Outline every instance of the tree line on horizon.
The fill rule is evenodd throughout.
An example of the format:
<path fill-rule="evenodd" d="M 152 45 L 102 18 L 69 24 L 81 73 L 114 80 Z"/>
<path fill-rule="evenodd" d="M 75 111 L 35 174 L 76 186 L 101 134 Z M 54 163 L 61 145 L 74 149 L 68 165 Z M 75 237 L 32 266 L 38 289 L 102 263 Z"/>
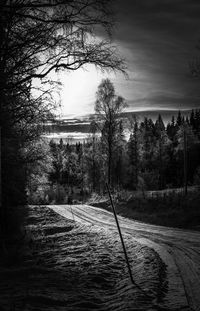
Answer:
<path fill-rule="evenodd" d="M 200 185 L 200 110 L 191 110 L 190 116 L 184 117 L 179 110 L 178 116 L 173 116 L 170 122 L 165 126 L 160 114 L 154 123 L 151 118 L 145 117 L 142 121 L 138 121 L 134 113 L 129 120 L 129 127 L 130 135 L 128 141 L 125 139 L 124 130 L 124 126 L 122 120 L 118 120 L 114 133 L 112 144 L 112 151 L 111 162 L 109 162 L 108 135 L 108 129 L 102 127 L 101 132 L 101 136 L 97 135 L 98 129 L 94 121 L 91 124 L 91 134 L 87 141 L 74 144 L 64 143 L 61 138 L 58 144 L 52 140 L 46 146 L 46 156 L 48 153 L 48 161 L 43 162 L 43 172 L 40 165 L 39 175 L 32 175 L 32 179 L 29 184 L 29 195 L 31 190 L 30 202 L 39 203 L 50 203 L 54 202 L 63 203 L 67 203 L 67 198 L 79 189 L 80 195 L 95 193 L 102 194 L 106 191 L 105 182 L 109 184 L 112 190 L 139 190 L 143 191 L 150 190 L 160 190 L 168 188 L 175 188 L 184 186 L 184 136 L 186 137 L 187 171 L 187 185 Z"/>

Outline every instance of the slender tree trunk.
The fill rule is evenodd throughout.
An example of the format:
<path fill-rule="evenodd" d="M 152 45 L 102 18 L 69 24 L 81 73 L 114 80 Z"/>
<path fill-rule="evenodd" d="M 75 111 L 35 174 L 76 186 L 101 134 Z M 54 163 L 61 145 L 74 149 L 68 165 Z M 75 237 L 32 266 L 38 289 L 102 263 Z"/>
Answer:
<path fill-rule="evenodd" d="M 187 194 L 187 138 L 185 128 L 184 130 L 184 192 L 186 196 Z"/>
<path fill-rule="evenodd" d="M 111 176 L 111 172 L 112 158 L 112 131 L 111 127 L 112 119 L 110 109 L 109 111 L 109 124 L 108 141 L 108 183 L 109 187 L 110 185 L 112 186 Z"/>
<path fill-rule="evenodd" d="M 137 137 L 136 137 L 137 135 L 135 134 L 135 178 L 134 176 L 135 182 L 135 187 L 137 190 L 138 178 L 138 148 Z"/>
<path fill-rule="evenodd" d="M 112 156 L 112 149 L 110 145 L 109 146 L 108 162 L 108 185 L 111 185 L 111 170 Z"/>
<path fill-rule="evenodd" d="M 92 179 L 92 187 L 93 189 L 91 190 L 95 191 L 96 189 L 96 172 L 95 157 L 95 138 L 93 135 L 93 153 L 92 158 L 93 164 Z"/>
<path fill-rule="evenodd" d="M 160 136 L 159 143 L 159 189 L 161 190 L 163 185 L 163 181 L 162 170 L 162 143 L 161 139 L 162 139 Z"/>

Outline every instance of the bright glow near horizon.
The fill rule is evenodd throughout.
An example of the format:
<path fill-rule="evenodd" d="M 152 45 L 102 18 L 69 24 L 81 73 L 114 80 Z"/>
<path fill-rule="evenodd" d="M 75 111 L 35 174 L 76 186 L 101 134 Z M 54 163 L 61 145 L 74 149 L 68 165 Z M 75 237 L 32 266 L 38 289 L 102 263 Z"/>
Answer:
<path fill-rule="evenodd" d="M 97 71 L 95 67 L 90 65 L 86 67 L 88 69 L 79 69 L 75 71 L 67 73 L 63 72 L 59 74 L 59 80 L 62 82 L 63 86 L 60 92 L 60 97 L 62 103 L 61 114 L 69 116 L 75 116 L 82 115 L 90 113 L 94 113 L 95 95 L 99 84 L 104 77 L 105 79 L 105 75 L 99 71 Z"/>

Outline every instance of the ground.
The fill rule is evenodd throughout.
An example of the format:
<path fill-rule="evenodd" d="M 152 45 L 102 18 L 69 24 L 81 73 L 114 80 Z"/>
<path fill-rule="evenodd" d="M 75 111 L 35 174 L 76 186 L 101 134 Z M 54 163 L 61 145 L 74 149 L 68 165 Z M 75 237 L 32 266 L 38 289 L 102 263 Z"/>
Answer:
<path fill-rule="evenodd" d="M 199 268 L 199 234 L 190 232 L 166 230 L 155 226 L 143 225 L 120 217 L 120 222 L 130 262 L 134 280 L 136 286 L 131 283 L 118 234 L 112 214 L 100 209 L 83 205 L 67 206 L 44 206 L 30 207 L 24 221 L 26 225 L 23 237 L 23 243 L 11 245 L 2 251 L 0 274 L 1 283 L 0 302 L 2 310 L 88 310 L 193 310 L 198 310 L 199 296 L 198 278 Z M 186 261 L 182 258 L 183 252 L 187 257 Z M 198 282 L 192 285 L 189 281 Z"/>

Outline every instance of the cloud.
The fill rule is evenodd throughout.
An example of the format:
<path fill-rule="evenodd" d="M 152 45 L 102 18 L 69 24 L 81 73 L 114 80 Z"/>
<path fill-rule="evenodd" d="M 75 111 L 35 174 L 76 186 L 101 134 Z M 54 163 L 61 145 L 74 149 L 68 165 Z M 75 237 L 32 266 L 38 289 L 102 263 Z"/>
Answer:
<path fill-rule="evenodd" d="M 129 80 L 127 80 L 120 74 L 107 76 L 113 81 L 117 93 L 123 96 L 129 104 L 129 109 L 147 110 L 160 109 L 183 109 L 200 107 L 200 86 L 199 88 L 200 81 L 194 80 L 190 74 L 188 63 L 196 53 L 200 55 L 200 51 L 196 50 L 196 46 L 200 37 L 200 1 L 190 0 L 115 0 L 113 2 L 118 21 L 113 33 L 113 43 L 118 47 L 121 54 L 127 61 Z M 63 111 L 66 113 L 77 113 L 81 114 L 86 113 L 93 112 L 94 108 L 95 94 L 97 87 L 103 75 L 97 75 L 90 69 L 90 74 L 74 74 L 74 80 L 70 77 L 65 79 L 66 88 L 63 97 L 64 106 Z M 97 32 L 101 37 L 105 34 Z"/>
<path fill-rule="evenodd" d="M 151 94 L 148 98 L 144 97 L 139 98 L 127 101 L 129 107 L 128 108 L 129 111 L 134 110 L 174 110 L 172 109 L 179 110 L 183 110 L 197 108 L 200 106 L 200 97 L 194 97 L 189 95 L 185 96 L 178 96 L 177 94 L 167 95 L 163 93 L 164 94 Z"/>
<path fill-rule="evenodd" d="M 200 36 L 200 22 L 199 18 L 200 14 L 200 2 L 192 0 L 116 0 L 115 5 L 116 13 L 119 21 L 114 33 L 114 39 L 119 47 L 122 54 L 127 60 L 130 80 L 125 82 L 122 78 L 116 79 L 115 84 L 117 88 L 128 101 L 135 104 L 139 98 L 142 99 L 141 104 L 145 107 L 149 108 L 154 107 L 165 107 L 176 108 L 199 107 L 199 101 L 200 91 L 199 85 L 200 81 L 194 81 L 191 77 L 188 64 L 193 55 L 200 53 L 195 48 Z M 152 94 L 162 94 L 162 96 L 154 95 Z"/>

